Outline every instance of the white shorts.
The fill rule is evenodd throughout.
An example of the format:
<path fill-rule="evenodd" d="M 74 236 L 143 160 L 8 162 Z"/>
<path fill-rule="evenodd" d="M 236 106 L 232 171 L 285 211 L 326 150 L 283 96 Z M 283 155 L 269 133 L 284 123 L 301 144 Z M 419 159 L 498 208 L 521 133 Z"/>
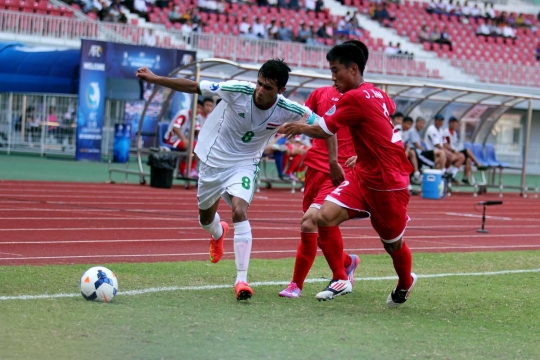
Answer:
<path fill-rule="evenodd" d="M 232 208 L 231 196 L 237 197 L 241 198 L 250 204 L 254 194 L 259 168 L 257 164 L 242 165 L 226 168 L 218 168 L 210 167 L 201 162 L 199 168 L 198 192 L 197 193 L 199 210 L 208 210 L 221 196 Z"/>

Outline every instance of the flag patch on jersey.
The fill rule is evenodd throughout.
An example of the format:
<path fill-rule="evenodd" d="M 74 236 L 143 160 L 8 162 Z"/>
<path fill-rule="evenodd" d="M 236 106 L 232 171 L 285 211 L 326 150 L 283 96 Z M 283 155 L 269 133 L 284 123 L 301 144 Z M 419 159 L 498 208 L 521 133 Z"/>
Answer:
<path fill-rule="evenodd" d="M 274 130 L 280 126 L 280 124 L 268 123 L 266 127 L 267 130 Z"/>
<path fill-rule="evenodd" d="M 329 116 L 334 114 L 336 110 L 336 106 L 334 105 L 324 114 Z"/>

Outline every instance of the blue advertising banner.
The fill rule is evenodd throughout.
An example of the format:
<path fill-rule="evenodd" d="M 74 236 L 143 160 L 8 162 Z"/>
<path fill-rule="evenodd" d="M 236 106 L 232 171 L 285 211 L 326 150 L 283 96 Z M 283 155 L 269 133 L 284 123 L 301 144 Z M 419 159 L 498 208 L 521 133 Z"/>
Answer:
<path fill-rule="evenodd" d="M 114 131 L 113 154 L 113 162 L 120 163 L 124 163 L 128 162 L 129 158 L 131 138 L 131 124 L 115 124 Z"/>
<path fill-rule="evenodd" d="M 81 59 L 79 89 L 79 101 L 77 122 L 76 143 L 76 160 L 101 161 L 101 150 L 103 119 L 105 102 L 106 82 L 106 55 L 107 50 L 105 42 L 83 40 L 81 47 Z"/>
<path fill-rule="evenodd" d="M 195 61 L 195 52 L 182 50 L 157 48 L 144 46 L 122 44 L 83 39 L 81 47 L 80 79 L 79 84 L 79 101 L 77 127 L 77 141 L 76 160 L 101 161 L 101 147 L 106 88 L 106 78 L 113 78 L 136 79 L 135 72 L 140 67 L 145 66 L 158 75 L 166 75 L 179 66 Z M 155 136 L 157 125 L 157 117 L 161 110 L 165 91 L 160 91 L 150 105 L 141 130 L 143 136 L 144 146 L 152 146 L 151 141 Z M 144 97 L 146 101 L 153 88 L 151 84 L 144 84 Z M 138 131 L 139 124 L 134 119 L 130 119 L 132 135 Z M 131 116 L 136 116 L 132 112 Z"/>

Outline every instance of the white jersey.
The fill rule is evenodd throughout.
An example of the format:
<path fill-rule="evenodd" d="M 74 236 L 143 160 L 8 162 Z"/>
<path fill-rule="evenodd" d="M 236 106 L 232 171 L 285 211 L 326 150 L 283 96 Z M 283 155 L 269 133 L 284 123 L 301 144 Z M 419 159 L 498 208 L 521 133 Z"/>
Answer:
<path fill-rule="evenodd" d="M 445 142 L 446 143 L 450 145 L 451 149 L 458 151 L 463 149 L 459 149 L 459 140 L 458 133 L 455 131 L 448 128 L 443 131 L 443 135 Z"/>
<path fill-rule="evenodd" d="M 426 150 L 434 150 L 436 147 L 436 145 L 440 145 L 442 147 L 444 143 L 443 132 L 442 134 L 442 129 L 437 129 L 433 123 L 432 125 L 428 126 L 428 127 L 424 136 L 424 141 L 426 146 Z"/>
<path fill-rule="evenodd" d="M 231 80 L 219 83 L 204 81 L 199 82 L 199 91 L 203 96 L 216 95 L 220 96 L 222 100 L 208 116 L 204 126 L 200 131 L 195 151 L 200 160 L 210 167 L 223 168 L 239 165 L 259 163 L 262 154 L 267 145 L 274 137 L 280 126 L 288 122 L 294 122 L 303 118 L 306 113 L 308 117 L 315 116 L 308 108 L 279 95 L 275 104 L 267 110 L 258 109 L 253 102 L 254 84 L 247 82 Z"/>

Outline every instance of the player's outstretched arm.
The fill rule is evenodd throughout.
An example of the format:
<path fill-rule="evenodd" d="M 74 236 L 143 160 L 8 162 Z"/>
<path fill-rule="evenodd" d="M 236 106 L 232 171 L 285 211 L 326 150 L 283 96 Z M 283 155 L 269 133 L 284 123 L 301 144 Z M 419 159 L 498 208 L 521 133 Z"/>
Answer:
<path fill-rule="evenodd" d="M 139 79 L 146 81 L 150 83 L 166 87 L 176 91 L 187 93 L 199 93 L 197 82 L 188 79 L 180 78 L 170 78 L 159 76 L 155 74 L 146 67 L 142 67 L 137 70 L 136 75 Z"/>
<path fill-rule="evenodd" d="M 334 134 L 329 134 L 322 129 L 319 124 L 311 125 L 305 123 L 301 123 L 297 122 L 295 123 L 288 123 L 283 126 L 284 134 L 289 138 L 295 135 L 305 134 L 306 135 L 313 138 L 318 138 L 325 139 L 330 137 Z"/>

